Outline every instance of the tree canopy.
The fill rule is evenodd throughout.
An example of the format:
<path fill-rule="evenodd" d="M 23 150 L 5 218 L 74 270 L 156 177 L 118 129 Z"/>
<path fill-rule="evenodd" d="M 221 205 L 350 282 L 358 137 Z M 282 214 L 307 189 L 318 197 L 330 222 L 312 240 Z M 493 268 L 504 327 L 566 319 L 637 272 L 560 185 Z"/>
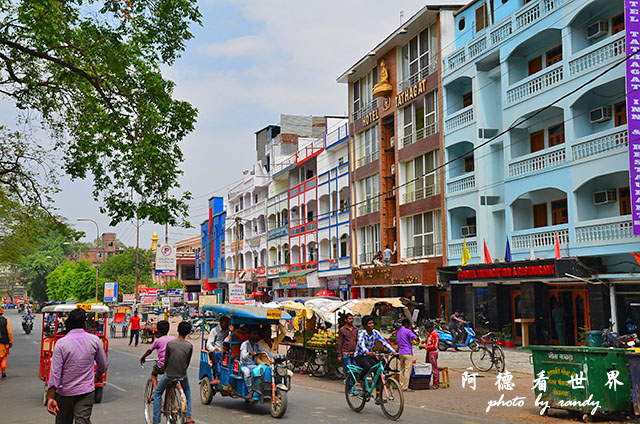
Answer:
<path fill-rule="evenodd" d="M 73 180 L 93 176 L 93 196 L 101 205 L 101 212 L 111 217 L 111 225 L 138 217 L 159 223 L 186 225 L 187 202 L 191 193 L 179 191 L 180 164 L 184 157 L 178 143 L 194 128 L 197 112 L 190 104 L 173 98 L 174 83 L 162 77 L 160 66 L 173 64 L 192 37 L 189 26 L 200 23 L 200 13 L 194 0 L 5 0 L 0 3 L 0 92 L 21 110 L 37 111 L 37 115 L 63 155 L 63 169 Z M 25 192 L 3 181 L 0 174 L 0 187 L 9 192 Z M 20 203 L 20 196 L 11 200 Z"/>
<path fill-rule="evenodd" d="M 135 287 L 136 261 L 136 253 L 134 248 L 127 248 L 122 252 L 109 258 L 104 262 L 100 264 L 99 275 L 107 281 L 115 281 L 119 283 L 119 289 L 120 293 L 134 293 Z M 140 267 L 139 280 L 140 284 L 146 284 L 148 285 L 152 283 L 152 275 L 153 269 L 152 264 L 155 257 L 154 252 L 150 250 L 140 249 Z"/>
<path fill-rule="evenodd" d="M 49 300 L 56 301 L 82 302 L 95 300 L 96 269 L 92 267 L 88 260 L 65 262 L 59 266 L 46 277 L 47 283 L 47 288 L 46 290 Z M 98 301 L 102 301 L 103 293 L 102 286 L 104 286 L 102 281 L 98 289 Z"/>

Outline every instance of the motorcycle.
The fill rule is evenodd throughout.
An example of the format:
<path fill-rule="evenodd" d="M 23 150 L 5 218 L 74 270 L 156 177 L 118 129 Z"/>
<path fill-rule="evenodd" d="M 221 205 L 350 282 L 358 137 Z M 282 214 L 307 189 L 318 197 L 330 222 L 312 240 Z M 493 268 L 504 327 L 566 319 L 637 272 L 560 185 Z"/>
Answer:
<path fill-rule="evenodd" d="M 33 328 L 33 317 L 30 315 L 25 315 L 22 322 L 22 327 L 25 333 L 26 334 L 30 334 Z"/>
<path fill-rule="evenodd" d="M 611 322 L 608 328 L 602 330 L 603 342 L 601 346 L 603 347 L 624 348 L 630 348 L 640 346 L 640 341 L 636 333 L 632 333 L 628 334 L 620 335 L 616 332 L 613 331 L 613 323 Z"/>
<path fill-rule="evenodd" d="M 474 330 L 470 327 L 468 322 L 459 327 L 458 334 L 463 331 L 465 332 L 466 336 L 463 343 L 460 343 L 457 339 L 455 344 L 456 348 L 463 347 L 468 347 L 474 351 L 479 349 L 479 343 Z M 436 330 L 439 336 L 438 349 L 441 351 L 445 351 L 449 348 L 454 348 L 454 342 L 452 333 L 449 330 L 437 328 Z"/>

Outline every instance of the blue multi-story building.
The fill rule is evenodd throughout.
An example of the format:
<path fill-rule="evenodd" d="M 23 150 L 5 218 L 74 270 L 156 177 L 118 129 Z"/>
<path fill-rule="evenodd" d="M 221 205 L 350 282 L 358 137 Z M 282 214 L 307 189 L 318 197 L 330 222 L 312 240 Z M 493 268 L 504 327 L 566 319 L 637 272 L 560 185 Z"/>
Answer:
<path fill-rule="evenodd" d="M 584 328 L 600 329 L 607 325 L 609 318 L 617 322 L 640 318 L 632 303 L 640 302 L 640 269 L 629 253 L 639 248 L 640 237 L 632 235 L 625 74 L 625 53 L 624 1 L 620 0 L 475 0 L 455 13 L 455 46 L 443 59 L 443 106 L 445 159 L 447 266 L 439 271 L 441 280 L 449 282 L 452 305 L 470 315 L 483 312 L 497 329 L 510 325 L 518 338 L 522 335 L 521 319 L 534 319 L 528 330 L 532 342 L 577 344 Z M 466 267 L 461 267 L 464 240 L 472 257 Z M 496 263 L 484 265 L 484 241 Z M 564 259 L 555 260 L 556 238 Z M 505 263 L 507 240 L 513 262 Z"/>
<path fill-rule="evenodd" d="M 225 228 L 226 212 L 224 209 L 224 198 L 214 196 L 209 199 L 209 218 L 201 224 L 201 236 L 202 240 L 200 258 L 200 271 L 201 287 L 203 291 L 212 292 L 219 296 L 218 302 L 222 302 L 224 298 L 224 284 L 225 262 L 224 258 L 225 240 Z"/>

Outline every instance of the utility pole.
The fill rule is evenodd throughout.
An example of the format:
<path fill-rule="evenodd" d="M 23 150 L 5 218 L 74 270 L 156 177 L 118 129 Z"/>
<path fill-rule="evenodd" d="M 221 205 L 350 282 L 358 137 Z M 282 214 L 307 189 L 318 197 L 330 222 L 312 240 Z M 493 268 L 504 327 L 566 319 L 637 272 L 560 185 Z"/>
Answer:
<path fill-rule="evenodd" d="M 235 217 L 235 225 L 236 223 L 235 230 L 235 262 L 234 281 L 236 284 L 239 283 L 239 242 L 240 238 L 239 237 L 240 219 L 239 217 Z"/>
<path fill-rule="evenodd" d="M 140 235 L 139 228 L 140 230 L 139 216 L 136 212 L 136 236 L 137 240 L 136 241 L 136 266 L 135 283 L 134 294 L 135 292 L 134 301 L 134 309 L 137 307 L 138 293 L 139 278 L 140 268 L 140 256 L 139 249 Z"/>

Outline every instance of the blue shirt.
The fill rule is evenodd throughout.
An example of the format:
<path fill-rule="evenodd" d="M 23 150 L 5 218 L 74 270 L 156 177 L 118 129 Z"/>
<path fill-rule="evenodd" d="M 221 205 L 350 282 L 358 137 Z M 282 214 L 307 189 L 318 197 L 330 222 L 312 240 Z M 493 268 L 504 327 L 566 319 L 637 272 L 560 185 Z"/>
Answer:
<path fill-rule="evenodd" d="M 393 348 L 382 336 L 379 331 L 374 329 L 371 335 L 368 334 L 366 330 L 360 330 L 358 333 L 357 343 L 355 352 L 355 356 L 365 356 L 369 352 L 371 352 L 376 343 L 380 342 L 384 345 L 387 350 L 391 352 L 396 352 Z"/>

